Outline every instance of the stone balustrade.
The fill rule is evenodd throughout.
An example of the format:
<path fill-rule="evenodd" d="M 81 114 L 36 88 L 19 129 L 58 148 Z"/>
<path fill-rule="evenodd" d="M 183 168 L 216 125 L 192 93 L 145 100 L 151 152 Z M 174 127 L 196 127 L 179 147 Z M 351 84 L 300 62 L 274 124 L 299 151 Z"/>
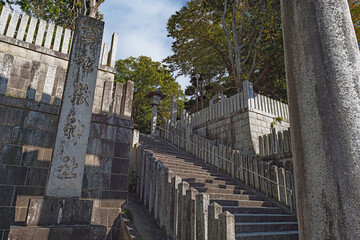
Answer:
<path fill-rule="evenodd" d="M 257 155 L 251 155 L 222 144 L 217 144 L 217 142 L 184 130 L 171 123 L 170 120 L 163 119 L 160 131 L 160 136 L 178 147 L 225 172 L 233 177 L 258 190 L 267 196 L 289 207 L 291 211 L 296 211 L 295 191 L 294 174 L 290 171 L 267 162 L 262 161 Z"/>
<path fill-rule="evenodd" d="M 227 211 L 223 212 L 221 206 L 214 202 L 210 204 L 209 196 L 205 193 L 200 193 L 192 187 L 164 165 L 163 162 L 154 157 L 150 152 L 146 151 L 142 145 L 137 143 L 134 148 L 132 156 L 134 159 L 135 169 L 139 176 L 137 188 L 137 193 L 148 212 L 155 218 L 157 224 L 164 233 L 171 239 L 187 240 L 191 239 L 228 240 L 233 239 L 235 230 L 234 221 L 234 216 Z"/>

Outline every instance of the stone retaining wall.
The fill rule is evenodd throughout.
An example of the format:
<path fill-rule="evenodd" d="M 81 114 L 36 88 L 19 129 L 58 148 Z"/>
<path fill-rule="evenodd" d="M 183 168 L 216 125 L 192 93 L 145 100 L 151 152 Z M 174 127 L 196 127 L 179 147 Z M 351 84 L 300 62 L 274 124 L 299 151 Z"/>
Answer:
<path fill-rule="evenodd" d="M 222 144 L 230 146 L 236 149 L 250 154 L 259 153 L 259 137 L 270 133 L 272 124 L 279 132 L 289 129 L 288 105 L 253 92 L 251 82 L 245 81 L 243 85 L 244 91 L 221 101 L 190 115 L 183 110 L 181 114 L 181 119 L 174 124 L 185 131 L 194 132 L 198 135 L 214 140 Z M 279 117 L 283 118 L 281 124 L 275 120 Z"/>
<path fill-rule="evenodd" d="M 3 7 L 0 18 L 0 94 L 20 98 L 34 99 L 39 102 L 48 103 L 56 105 L 60 105 L 65 82 L 73 33 L 68 29 L 64 29 L 51 23 L 13 11 L 12 14 L 9 8 Z M 121 115 L 120 111 L 121 105 L 121 100 L 124 95 L 122 85 L 114 87 L 114 80 L 116 72 L 115 65 L 115 59 L 118 34 L 114 33 L 112 39 L 111 47 L 108 43 L 104 44 L 102 55 L 100 63 L 91 63 L 99 66 L 93 107 L 93 113 L 100 114 L 100 113 Z M 120 92 L 114 96 L 120 99 L 120 104 L 116 105 L 117 100 L 113 99 L 113 91 Z M 78 60 L 88 64 L 87 60 L 80 57 Z"/>
<path fill-rule="evenodd" d="M 155 218 L 157 224 L 169 239 L 178 239 L 185 240 L 194 239 L 233 240 L 235 232 L 235 223 L 234 216 L 227 211 L 223 212 L 221 206 L 216 203 L 209 204 L 209 196 L 204 193 L 200 193 L 179 177 L 165 166 L 149 152 L 145 150 L 140 144 L 136 144 L 134 152 L 135 164 L 136 171 L 139 175 L 139 179 L 137 187 L 137 193 L 148 212 Z"/>
<path fill-rule="evenodd" d="M 0 239 L 6 240 L 10 224 L 24 223 L 28 204 L 30 198 L 43 198 L 54 144 L 58 120 L 59 107 L 47 104 L 41 104 L 33 100 L 12 98 L 0 94 L 0 231 Z M 114 223 L 118 217 L 122 205 L 127 198 L 129 154 L 131 134 L 133 127 L 132 121 L 119 118 L 93 114 L 92 116 L 90 133 L 86 159 L 85 173 L 82 186 L 82 198 L 94 200 L 93 214 L 91 223 L 108 227 L 108 233 L 119 234 L 119 229 L 114 229 Z"/>

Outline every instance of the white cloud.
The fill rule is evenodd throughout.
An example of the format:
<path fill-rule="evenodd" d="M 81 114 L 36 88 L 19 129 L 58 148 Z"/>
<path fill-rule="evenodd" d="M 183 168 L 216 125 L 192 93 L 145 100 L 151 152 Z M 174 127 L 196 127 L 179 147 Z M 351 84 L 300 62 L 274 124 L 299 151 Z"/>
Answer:
<path fill-rule="evenodd" d="M 107 0 L 100 6 L 100 11 L 104 14 L 105 28 L 104 41 L 110 43 L 112 33 L 116 31 L 119 35 L 117 50 L 117 59 L 123 59 L 131 56 L 136 57 L 142 55 L 151 57 L 154 61 L 161 61 L 168 56 L 172 54 L 171 47 L 171 39 L 167 38 L 166 23 L 170 16 L 185 5 L 185 0 Z M 190 83 L 186 78 L 180 77 L 178 80 L 183 89 Z"/>

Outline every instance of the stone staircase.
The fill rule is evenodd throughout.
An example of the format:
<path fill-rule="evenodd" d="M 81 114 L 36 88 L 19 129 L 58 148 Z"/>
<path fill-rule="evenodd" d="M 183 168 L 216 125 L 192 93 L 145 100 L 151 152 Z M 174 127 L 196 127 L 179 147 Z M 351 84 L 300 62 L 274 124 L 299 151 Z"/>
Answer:
<path fill-rule="evenodd" d="M 148 135 L 140 135 L 140 143 L 144 146 L 146 150 L 151 152 L 169 168 L 185 181 L 189 183 L 191 187 L 195 188 L 200 192 L 206 192 L 210 197 L 210 202 L 216 202 L 224 207 L 222 209 L 228 211 L 234 215 L 236 223 L 235 222 L 236 239 L 266 240 L 270 239 L 283 240 L 294 240 L 298 239 L 298 226 L 296 216 L 290 214 L 283 209 L 273 204 L 270 200 L 244 185 L 219 171 L 215 167 L 198 160 L 193 156 L 174 146 L 162 139 L 157 137 L 155 138 Z"/>

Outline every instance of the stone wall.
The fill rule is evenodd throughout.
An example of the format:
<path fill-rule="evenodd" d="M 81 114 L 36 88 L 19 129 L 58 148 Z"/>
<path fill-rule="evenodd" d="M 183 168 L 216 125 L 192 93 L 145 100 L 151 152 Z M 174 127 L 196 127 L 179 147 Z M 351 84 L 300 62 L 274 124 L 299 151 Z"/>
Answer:
<path fill-rule="evenodd" d="M 252 83 L 245 81 L 243 85 L 244 91 L 237 94 L 229 98 L 222 100 L 189 116 L 184 110 L 181 114 L 181 120 L 177 121 L 176 125 L 188 132 L 194 132 L 194 133 L 212 140 L 216 140 L 218 143 L 223 144 L 250 154 L 259 153 L 259 137 L 270 133 L 272 124 L 279 131 L 283 131 L 289 128 L 288 108 L 286 104 L 271 99 L 267 97 L 253 92 Z M 282 118 L 281 124 L 275 120 L 278 116 Z"/>
<path fill-rule="evenodd" d="M 30 198 L 43 198 L 55 139 L 58 120 L 59 107 L 47 104 L 40 104 L 34 100 L 13 98 L 0 94 L 0 231 L 0 239 L 7 239 L 8 230 L 11 224 L 19 224 L 24 223 L 28 204 Z M 118 219 L 121 206 L 127 197 L 130 141 L 133 123 L 129 120 L 106 116 L 93 114 L 86 159 L 85 173 L 82 188 L 82 198 L 94 200 L 92 224 L 107 226 L 109 234 L 118 233 L 120 229 L 110 229 Z"/>
<path fill-rule="evenodd" d="M 28 16 L 24 14 L 20 14 L 15 11 L 11 12 L 8 8 L 4 7 L 0 16 L 0 94 L 20 98 L 36 99 L 35 101 L 53 104 L 60 105 L 66 77 L 69 55 L 72 39 L 72 32 L 68 29 L 63 30 L 63 28 L 54 24 Z M 115 111 L 112 107 L 113 104 L 112 97 L 114 89 L 114 79 L 116 72 L 115 67 L 115 60 L 117 40 L 117 33 L 114 33 L 111 46 L 107 43 L 104 44 L 101 60 L 99 64 L 93 109 L 93 113 L 111 113 Z M 80 58 L 79 61 L 85 60 Z"/>

